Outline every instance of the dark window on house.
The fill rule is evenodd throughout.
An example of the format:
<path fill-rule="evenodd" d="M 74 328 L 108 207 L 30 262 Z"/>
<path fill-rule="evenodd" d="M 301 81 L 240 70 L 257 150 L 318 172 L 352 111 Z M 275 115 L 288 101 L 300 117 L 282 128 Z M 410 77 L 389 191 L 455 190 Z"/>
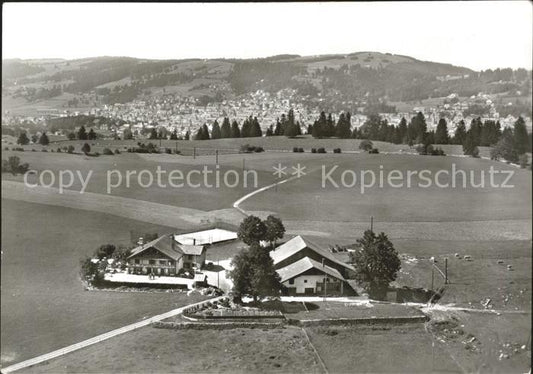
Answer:
<path fill-rule="evenodd" d="M 152 265 L 156 264 L 155 263 L 155 260 L 149 260 L 149 264 Z"/>
<path fill-rule="evenodd" d="M 167 265 L 167 261 L 165 260 L 161 260 L 159 261 L 160 265 Z"/>
<path fill-rule="evenodd" d="M 307 283 L 307 279 L 303 279 L 305 280 L 302 282 Z"/>
<path fill-rule="evenodd" d="M 289 284 L 293 285 L 294 283 L 294 279 L 290 279 L 289 282 Z"/>
<path fill-rule="evenodd" d="M 172 266 L 174 266 L 174 261 L 169 261 L 169 265 Z"/>
<path fill-rule="evenodd" d="M 140 259 L 135 259 L 135 264 L 140 264 Z"/>

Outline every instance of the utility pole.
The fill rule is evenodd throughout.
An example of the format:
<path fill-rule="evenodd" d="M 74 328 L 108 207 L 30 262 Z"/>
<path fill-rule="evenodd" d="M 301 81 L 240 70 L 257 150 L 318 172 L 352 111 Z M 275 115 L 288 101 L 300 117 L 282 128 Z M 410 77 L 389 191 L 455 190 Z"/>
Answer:
<path fill-rule="evenodd" d="M 193 147 L 193 159 L 197 158 L 196 157 L 196 147 Z"/>
<path fill-rule="evenodd" d="M 244 172 L 245 168 L 245 158 L 243 158 L 242 161 L 242 169 Z"/>
<path fill-rule="evenodd" d="M 218 149 L 215 150 L 216 163 L 218 166 Z"/>
<path fill-rule="evenodd" d="M 326 281 L 327 277 L 326 279 L 325 265 L 324 258 L 322 260 L 322 266 L 324 274 L 324 303 L 326 303 L 327 288 Z"/>
<path fill-rule="evenodd" d="M 431 291 L 433 291 L 434 285 L 434 268 L 435 266 L 432 262 L 432 266 L 431 281 Z"/>
<path fill-rule="evenodd" d="M 175 144 L 175 151 L 177 155 L 178 152 L 178 142 L 176 139 Z"/>
<path fill-rule="evenodd" d="M 445 258 L 445 284 L 448 284 L 448 260 L 449 259 Z"/>
<path fill-rule="evenodd" d="M 373 216 L 371 216 L 370 231 L 373 232 Z"/>

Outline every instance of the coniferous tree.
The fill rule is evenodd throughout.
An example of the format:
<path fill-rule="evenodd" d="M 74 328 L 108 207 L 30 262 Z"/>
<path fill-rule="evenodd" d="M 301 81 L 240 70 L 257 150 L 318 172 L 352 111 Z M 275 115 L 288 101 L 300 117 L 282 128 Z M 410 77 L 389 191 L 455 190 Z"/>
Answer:
<path fill-rule="evenodd" d="M 251 124 L 251 136 L 254 137 L 262 137 L 262 131 L 259 123 L 257 117 L 254 117 Z"/>
<path fill-rule="evenodd" d="M 440 118 L 437 127 L 435 134 L 435 144 L 448 144 L 449 140 L 447 125 L 446 119 L 444 118 Z"/>
<path fill-rule="evenodd" d="M 209 131 L 207 125 L 204 123 L 202 127 L 202 131 L 203 139 L 201 140 L 209 140 L 210 138 Z"/>
<path fill-rule="evenodd" d="M 402 143 L 406 143 L 408 142 L 407 135 L 408 130 L 407 123 L 405 117 L 402 117 L 398 126 L 396 138 L 398 140 L 398 144 Z"/>
<path fill-rule="evenodd" d="M 221 129 L 216 119 L 213 124 L 212 129 L 211 138 L 213 139 L 217 139 L 221 138 Z"/>
<path fill-rule="evenodd" d="M 87 135 L 85 127 L 82 125 L 78 131 L 78 139 L 81 140 L 87 140 Z"/>
<path fill-rule="evenodd" d="M 514 128 L 513 132 L 514 136 L 514 147 L 518 155 L 521 155 L 527 152 L 531 152 L 531 146 L 529 143 L 529 139 L 525 123 L 521 115 L 514 124 Z"/>
<path fill-rule="evenodd" d="M 225 117 L 222 124 L 221 131 L 221 138 L 230 138 L 231 136 L 231 127 L 230 122 L 228 117 Z"/>
<path fill-rule="evenodd" d="M 269 137 L 274 135 L 273 125 L 270 125 L 266 132 L 266 136 Z"/>
<path fill-rule="evenodd" d="M 45 132 L 43 132 L 39 140 L 39 144 L 46 146 L 49 144 L 49 139 Z"/>
<path fill-rule="evenodd" d="M 231 138 L 240 138 L 241 136 L 241 135 L 240 131 L 239 126 L 236 120 L 235 119 L 232 123 L 231 128 L 231 134 L 230 132 Z"/>
<path fill-rule="evenodd" d="M 344 138 L 342 139 L 350 138 L 351 134 L 350 124 L 349 123 L 344 113 L 341 113 L 338 120 L 335 132 L 335 135 L 339 138 Z"/>
<path fill-rule="evenodd" d="M 454 136 L 453 141 L 454 144 L 461 145 L 464 143 L 466 136 L 466 128 L 465 124 L 463 120 L 461 120 L 457 125 Z"/>
<path fill-rule="evenodd" d="M 24 132 L 21 132 L 17 140 L 17 144 L 22 145 L 27 145 L 29 142 L 30 141 L 26 134 L 26 132 L 22 131 Z"/>
<path fill-rule="evenodd" d="M 274 131 L 274 135 L 277 136 L 283 135 L 283 131 L 281 125 L 280 119 L 278 117 L 276 120 L 276 123 Z"/>

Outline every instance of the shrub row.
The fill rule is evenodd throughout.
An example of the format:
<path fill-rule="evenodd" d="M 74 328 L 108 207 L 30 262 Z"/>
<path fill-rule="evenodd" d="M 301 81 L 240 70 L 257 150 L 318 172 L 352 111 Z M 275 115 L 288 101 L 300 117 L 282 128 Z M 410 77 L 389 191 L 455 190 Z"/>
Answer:
<path fill-rule="evenodd" d="M 293 150 L 294 153 L 304 153 L 304 149 L 302 148 L 294 147 Z"/>

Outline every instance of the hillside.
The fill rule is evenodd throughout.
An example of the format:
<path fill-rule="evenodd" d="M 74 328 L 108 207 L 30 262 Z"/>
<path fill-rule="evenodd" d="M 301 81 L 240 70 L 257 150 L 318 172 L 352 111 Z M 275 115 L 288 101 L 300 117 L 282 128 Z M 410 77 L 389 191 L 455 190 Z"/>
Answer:
<path fill-rule="evenodd" d="M 172 93 L 201 98 L 202 102 L 220 101 L 261 89 L 272 92 L 287 88 L 295 90 L 300 99 L 308 103 L 338 109 L 343 105 L 359 106 L 378 101 L 399 102 L 412 101 L 446 96 L 454 92 L 465 97 L 479 92 L 492 93 L 509 93 L 530 96 L 531 74 L 524 70 L 498 69 L 494 71 L 476 72 L 466 68 L 445 64 L 418 60 L 411 57 L 373 52 L 356 52 L 358 53 L 314 56 L 281 55 L 258 59 L 222 59 L 152 60 L 123 57 L 100 57 L 71 60 L 50 59 L 42 60 L 4 60 L 2 72 L 2 103 L 5 110 L 23 109 L 27 107 L 47 109 L 72 110 L 99 105 L 130 102 L 135 99 L 157 94 Z"/>

